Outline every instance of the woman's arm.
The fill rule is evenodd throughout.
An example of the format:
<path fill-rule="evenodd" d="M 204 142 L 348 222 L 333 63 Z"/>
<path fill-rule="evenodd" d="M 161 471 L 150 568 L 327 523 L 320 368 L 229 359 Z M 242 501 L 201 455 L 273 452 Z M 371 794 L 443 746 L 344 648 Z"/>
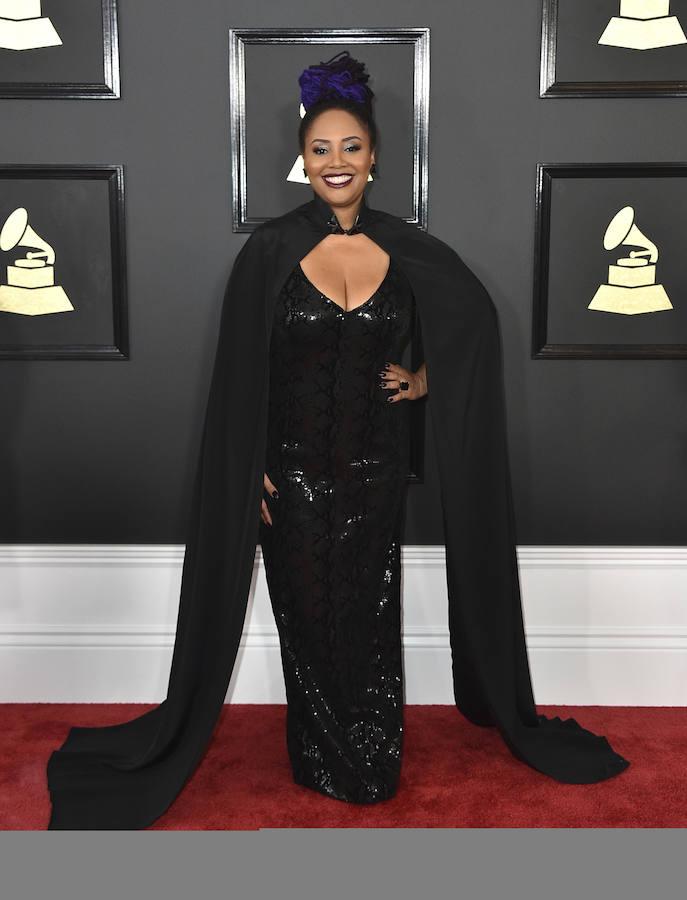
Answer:
<path fill-rule="evenodd" d="M 425 362 L 424 361 L 414 374 L 420 379 L 421 388 L 421 392 L 418 396 L 423 396 L 427 394 L 426 366 Z"/>

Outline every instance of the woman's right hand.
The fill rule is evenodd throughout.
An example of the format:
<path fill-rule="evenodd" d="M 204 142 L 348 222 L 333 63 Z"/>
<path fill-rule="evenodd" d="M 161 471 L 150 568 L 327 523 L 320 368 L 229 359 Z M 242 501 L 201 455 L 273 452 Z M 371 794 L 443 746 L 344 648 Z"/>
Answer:
<path fill-rule="evenodd" d="M 263 498 L 261 502 L 261 515 L 262 521 L 266 524 L 272 525 L 272 519 L 266 500 Z M 272 497 L 278 498 L 278 493 L 276 487 L 271 481 L 266 473 L 264 473 L 263 483 L 266 490 Z"/>

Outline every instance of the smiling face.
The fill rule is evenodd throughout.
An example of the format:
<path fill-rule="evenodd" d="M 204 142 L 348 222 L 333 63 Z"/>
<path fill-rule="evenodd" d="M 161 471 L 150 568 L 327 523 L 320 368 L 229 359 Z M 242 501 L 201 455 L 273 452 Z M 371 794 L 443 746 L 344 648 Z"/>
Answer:
<path fill-rule="evenodd" d="M 365 190 L 370 169 L 374 161 L 374 151 L 371 147 L 367 130 L 353 114 L 341 109 L 329 109 L 319 114 L 310 125 L 305 135 L 305 145 L 303 150 L 304 166 L 313 189 L 321 197 L 333 206 L 350 206 L 356 204 Z"/>

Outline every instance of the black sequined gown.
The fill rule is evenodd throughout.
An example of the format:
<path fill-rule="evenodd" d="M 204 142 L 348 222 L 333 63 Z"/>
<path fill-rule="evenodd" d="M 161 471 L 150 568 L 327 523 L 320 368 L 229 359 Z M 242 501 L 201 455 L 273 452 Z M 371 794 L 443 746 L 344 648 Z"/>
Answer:
<path fill-rule="evenodd" d="M 279 491 L 279 499 L 266 498 L 273 524 L 260 523 L 260 538 L 271 602 L 279 634 L 287 700 L 286 743 L 295 782 L 337 799 L 356 803 L 375 803 L 395 794 L 400 774 L 403 731 L 403 683 L 400 598 L 400 531 L 404 513 L 408 465 L 408 412 L 411 401 L 386 402 L 397 390 L 381 388 L 379 374 L 386 362 L 398 363 L 414 328 L 414 299 L 409 284 L 392 259 L 382 284 L 365 303 L 347 312 L 315 288 L 297 264 L 277 300 L 270 349 L 270 398 L 266 472 Z"/>

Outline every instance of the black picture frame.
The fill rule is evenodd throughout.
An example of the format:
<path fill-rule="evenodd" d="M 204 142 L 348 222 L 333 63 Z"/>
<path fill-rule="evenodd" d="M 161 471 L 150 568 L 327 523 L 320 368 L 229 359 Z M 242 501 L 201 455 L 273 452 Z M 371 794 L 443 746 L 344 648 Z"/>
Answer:
<path fill-rule="evenodd" d="M 108 287 L 111 304 L 103 311 L 99 311 L 102 319 L 107 322 L 113 338 L 111 342 L 31 344 L 3 343 L 3 317 L 12 313 L 0 312 L 0 360 L 129 360 L 129 351 L 125 225 L 125 189 L 123 164 L 61 165 L 8 164 L 0 166 L 0 201 L 2 197 L 2 185 L 5 180 L 47 179 L 63 181 L 105 182 L 107 208 L 100 216 L 100 230 L 109 234 L 109 246 L 103 250 L 103 257 L 107 256 L 111 282 Z M 78 223 L 72 223 L 71 234 L 87 233 L 90 223 L 84 222 L 82 228 L 77 228 Z M 87 274 L 91 284 L 98 281 L 99 271 Z M 72 261 L 72 270 L 78 272 L 78 265 Z M 0 254 L 5 258 L 9 251 Z M 4 284 L 4 272 L 0 281 Z"/>
<path fill-rule="evenodd" d="M 270 216 L 252 216 L 248 214 L 247 190 L 246 131 L 246 47 L 252 45 L 317 44 L 342 45 L 380 44 L 410 44 L 413 48 L 413 152 L 411 180 L 411 213 L 401 217 L 426 231 L 427 225 L 427 207 L 429 116 L 429 27 L 370 28 L 343 28 L 321 29 L 295 28 L 229 28 L 229 69 L 230 119 L 233 232 L 251 232 Z M 287 210 L 275 210 L 275 215 Z"/>
<path fill-rule="evenodd" d="M 671 319 L 664 330 L 669 331 L 676 321 L 685 326 L 685 343 L 651 341 L 632 343 L 602 341 L 595 343 L 552 341 L 549 336 L 552 205 L 553 186 L 556 179 L 642 179 L 683 178 L 687 177 L 687 162 L 647 163 L 548 163 L 538 162 L 537 166 L 535 200 L 535 236 L 531 359 L 687 359 L 687 312 L 683 314 L 682 303 L 665 312 L 677 312 L 679 319 Z M 680 230 L 676 230 L 673 234 L 673 272 L 682 274 L 678 259 Z M 576 235 L 575 223 L 565 223 L 565 227 L 559 226 L 557 234 Z M 589 278 L 589 287 L 601 281 L 603 262 L 599 266 L 599 278 Z M 679 296 L 684 298 L 684 305 L 687 311 L 687 278 L 686 274 L 685 286 Z M 578 205 L 587 203 L 587 195 L 580 194 L 576 201 Z M 611 324 L 621 321 L 613 314 L 606 313 Z M 626 320 L 636 321 L 641 328 L 642 322 L 640 316 L 630 316 Z M 602 240 L 605 234 L 594 232 L 594 240 Z M 619 202 L 610 199 L 612 213 Z M 562 276 L 561 285 L 567 285 L 570 279 Z M 591 300 L 590 290 L 586 290 L 584 300 Z M 661 209 L 661 201 L 656 200 L 657 208 Z M 683 207 L 687 217 L 687 201 Z M 608 327 L 605 321 L 603 327 L 606 332 Z"/>
<path fill-rule="evenodd" d="M 102 16 L 102 78 L 98 80 L 71 81 L 67 82 L 53 81 L 29 82 L 0 80 L 0 99 L 120 99 L 120 81 L 118 9 L 118 0 L 101 0 Z M 59 15 L 59 4 L 52 12 L 56 19 Z M 11 53 L 16 51 L 1 49 L 0 53 Z M 30 53 L 40 52 L 31 49 Z"/>
<path fill-rule="evenodd" d="M 558 73 L 559 43 L 559 13 L 561 0 L 543 0 L 542 14 L 540 79 L 539 94 L 540 98 L 565 98 L 654 97 L 674 98 L 687 96 L 687 79 L 627 80 L 618 79 L 600 80 L 562 80 Z M 608 49 L 623 53 L 628 51 L 612 47 Z M 682 24 L 687 32 L 687 15 Z M 683 52 L 687 53 L 687 43 Z"/>

